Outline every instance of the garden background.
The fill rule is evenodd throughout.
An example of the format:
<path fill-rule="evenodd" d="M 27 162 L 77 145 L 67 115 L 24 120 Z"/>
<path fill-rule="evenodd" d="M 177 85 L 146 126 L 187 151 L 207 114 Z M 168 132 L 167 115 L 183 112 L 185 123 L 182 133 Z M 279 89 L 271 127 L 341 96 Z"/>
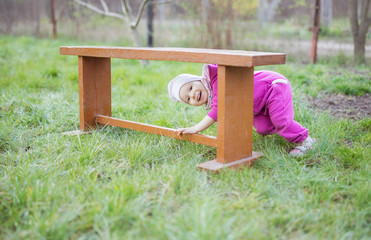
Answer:
<path fill-rule="evenodd" d="M 295 0 L 227 1 L 218 0 L 153 2 L 152 9 L 145 5 L 135 33 L 120 1 L 85 1 L 106 13 L 101 14 L 78 1 L 65 0 L 44 1 L 40 0 L 24 1 L 0 0 L 0 239 L 371 239 L 371 233 L 371 134 L 371 66 L 370 29 L 366 34 L 364 63 L 354 59 L 350 6 L 350 1 L 322 1 L 317 63 L 312 65 L 310 57 L 314 8 L 314 1 Z M 215 148 L 113 127 L 103 127 L 86 135 L 68 136 L 62 134 L 79 128 L 77 57 L 59 55 L 59 46 L 89 45 L 110 46 L 136 46 L 138 35 L 143 46 L 148 44 L 149 29 L 152 33 L 152 45 L 156 47 L 198 47 L 280 52 L 287 53 L 287 64 L 257 68 L 277 71 L 286 76 L 292 84 L 295 113 L 295 119 L 311 130 L 311 135 L 318 139 L 318 145 L 306 157 L 295 159 L 287 154 L 294 146 L 277 135 L 262 137 L 253 132 L 254 151 L 264 152 L 264 156 L 251 168 L 238 171 L 225 171 L 217 175 L 197 171 L 196 164 L 216 158 Z M 202 64 L 153 61 L 146 67 L 136 60 L 112 59 L 112 110 L 115 117 L 172 128 L 191 126 L 203 118 L 206 110 L 174 103 L 167 97 L 167 82 L 179 73 L 201 74 Z M 132 17 L 140 10 L 141 1 L 129 1 Z M 202 132 L 209 135 L 216 135 L 216 126 Z M 367 0 L 356 5 L 361 10 Z M 371 18 L 371 9 L 365 14 Z M 362 10 L 357 19 L 361 22 Z M 123 17 L 112 17 L 113 13 Z"/>

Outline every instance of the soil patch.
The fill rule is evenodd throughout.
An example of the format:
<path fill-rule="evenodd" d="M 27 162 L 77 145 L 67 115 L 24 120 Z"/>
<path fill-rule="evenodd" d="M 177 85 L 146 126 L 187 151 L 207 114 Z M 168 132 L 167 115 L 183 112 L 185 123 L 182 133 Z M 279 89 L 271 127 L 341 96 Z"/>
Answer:
<path fill-rule="evenodd" d="M 344 118 L 358 120 L 362 118 L 371 118 L 371 94 L 366 94 L 362 96 L 350 96 L 339 94 L 334 95 L 332 94 L 323 94 L 315 98 L 311 97 L 309 99 L 309 105 L 314 108 L 318 110 L 323 112 L 327 112 L 334 116 L 338 118 Z"/>

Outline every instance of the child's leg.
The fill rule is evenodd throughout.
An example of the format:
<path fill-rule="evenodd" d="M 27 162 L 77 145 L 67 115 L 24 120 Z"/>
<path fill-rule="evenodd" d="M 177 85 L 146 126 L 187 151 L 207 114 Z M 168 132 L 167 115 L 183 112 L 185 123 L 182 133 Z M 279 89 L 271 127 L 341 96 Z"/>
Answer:
<path fill-rule="evenodd" d="M 298 122 L 294 121 L 294 112 L 292 100 L 292 96 L 290 84 L 278 83 L 272 85 L 272 92 L 269 98 L 267 105 L 270 119 L 275 127 L 278 134 L 283 137 L 290 142 L 299 143 L 305 140 L 308 136 L 308 130 L 299 124 Z"/>
<path fill-rule="evenodd" d="M 269 117 L 270 116 L 262 115 L 264 114 L 253 115 L 253 125 L 255 129 L 258 134 L 263 136 L 268 135 L 274 134 L 276 132 L 275 127 Z"/>

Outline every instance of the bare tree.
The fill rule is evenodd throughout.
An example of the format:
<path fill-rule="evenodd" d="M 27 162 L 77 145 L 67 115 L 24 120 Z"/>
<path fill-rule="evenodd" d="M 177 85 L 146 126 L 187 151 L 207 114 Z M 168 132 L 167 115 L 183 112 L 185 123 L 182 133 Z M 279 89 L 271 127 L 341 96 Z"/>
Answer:
<path fill-rule="evenodd" d="M 4 32 L 7 34 L 11 33 L 13 26 L 16 22 L 18 13 L 18 6 L 16 2 L 14 1 L 9 0 L 5 0 L 0 2 L 0 21 L 5 23 L 5 28 Z"/>
<path fill-rule="evenodd" d="M 121 4 L 122 6 L 122 13 L 111 12 L 105 0 L 100 0 L 101 8 L 87 2 L 80 0 L 74 0 L 74 3 L 75 2 L 99 14 L 100 14 L 111 17 L 117 18 L 125 22 L 129 22 L 130 28 L 134 36 L 134 39 L 135 45 L 141 47 L 142 45 L 143 47 L 141 38 L 137 29 L 137 27 L 141 18 L 144 9 L 149 0 L 143 0 L 141 4 L 136 17 L 133 14 L 133 13 L 132 9 L 128 0 L 122 0 Z"/>
<path fill-rule="evenodd" d="M 349 1 L 350 7 L 350 20 L 353 38 L 354 44 L 354 62 L 360 64 L 365 62 L 365 54 L 366 36 L 369 28 L 371 24 L 371 16 L 368 16 L 369 8 L 371 0 L 353 0 Z M 360 10 L 360 19 L 358 19 L 358 11 Z M 361 6 L 358 10 L 358 5 L 359 1 Z"/>
<path fill-rule="evenodd" d="M 105 0 L 100 0 L 100 8 L 92 4 L 82 0 L 75 0 L 73 1 L 99 14 L 120 19 L 121 20 L 128 23 L 131 31 L 133 33 L 135 45 L 139 47 L 143 46 L 142 40 L 139 33 L 137 28 L 143 14 L 144 9 L 151 0 L 142 0 L 140 4 L 139 9 L 136 15 L 134 13 L 130 4 L 129 0 L 121 0 L 121 13 L 114 12 L 109 9 L 108 5 Z M 159 2 L 151 1 L 151 4 L 162 4 L 171 2 L 173 1 L 165 1 Z"/>

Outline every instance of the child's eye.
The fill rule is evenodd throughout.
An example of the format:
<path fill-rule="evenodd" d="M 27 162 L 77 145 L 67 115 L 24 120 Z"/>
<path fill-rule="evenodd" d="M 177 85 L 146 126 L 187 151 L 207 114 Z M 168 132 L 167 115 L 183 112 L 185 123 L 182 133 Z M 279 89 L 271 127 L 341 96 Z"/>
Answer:
<path fill-rule="evenodd" d="M 192 86 L 191 85 L 190 90 L 192 90 Z"/>
<path fill-rule="evenodd" d="M 190 97 L 188 97 L 187 99 L 188 103 L 190 101 Z"/>

